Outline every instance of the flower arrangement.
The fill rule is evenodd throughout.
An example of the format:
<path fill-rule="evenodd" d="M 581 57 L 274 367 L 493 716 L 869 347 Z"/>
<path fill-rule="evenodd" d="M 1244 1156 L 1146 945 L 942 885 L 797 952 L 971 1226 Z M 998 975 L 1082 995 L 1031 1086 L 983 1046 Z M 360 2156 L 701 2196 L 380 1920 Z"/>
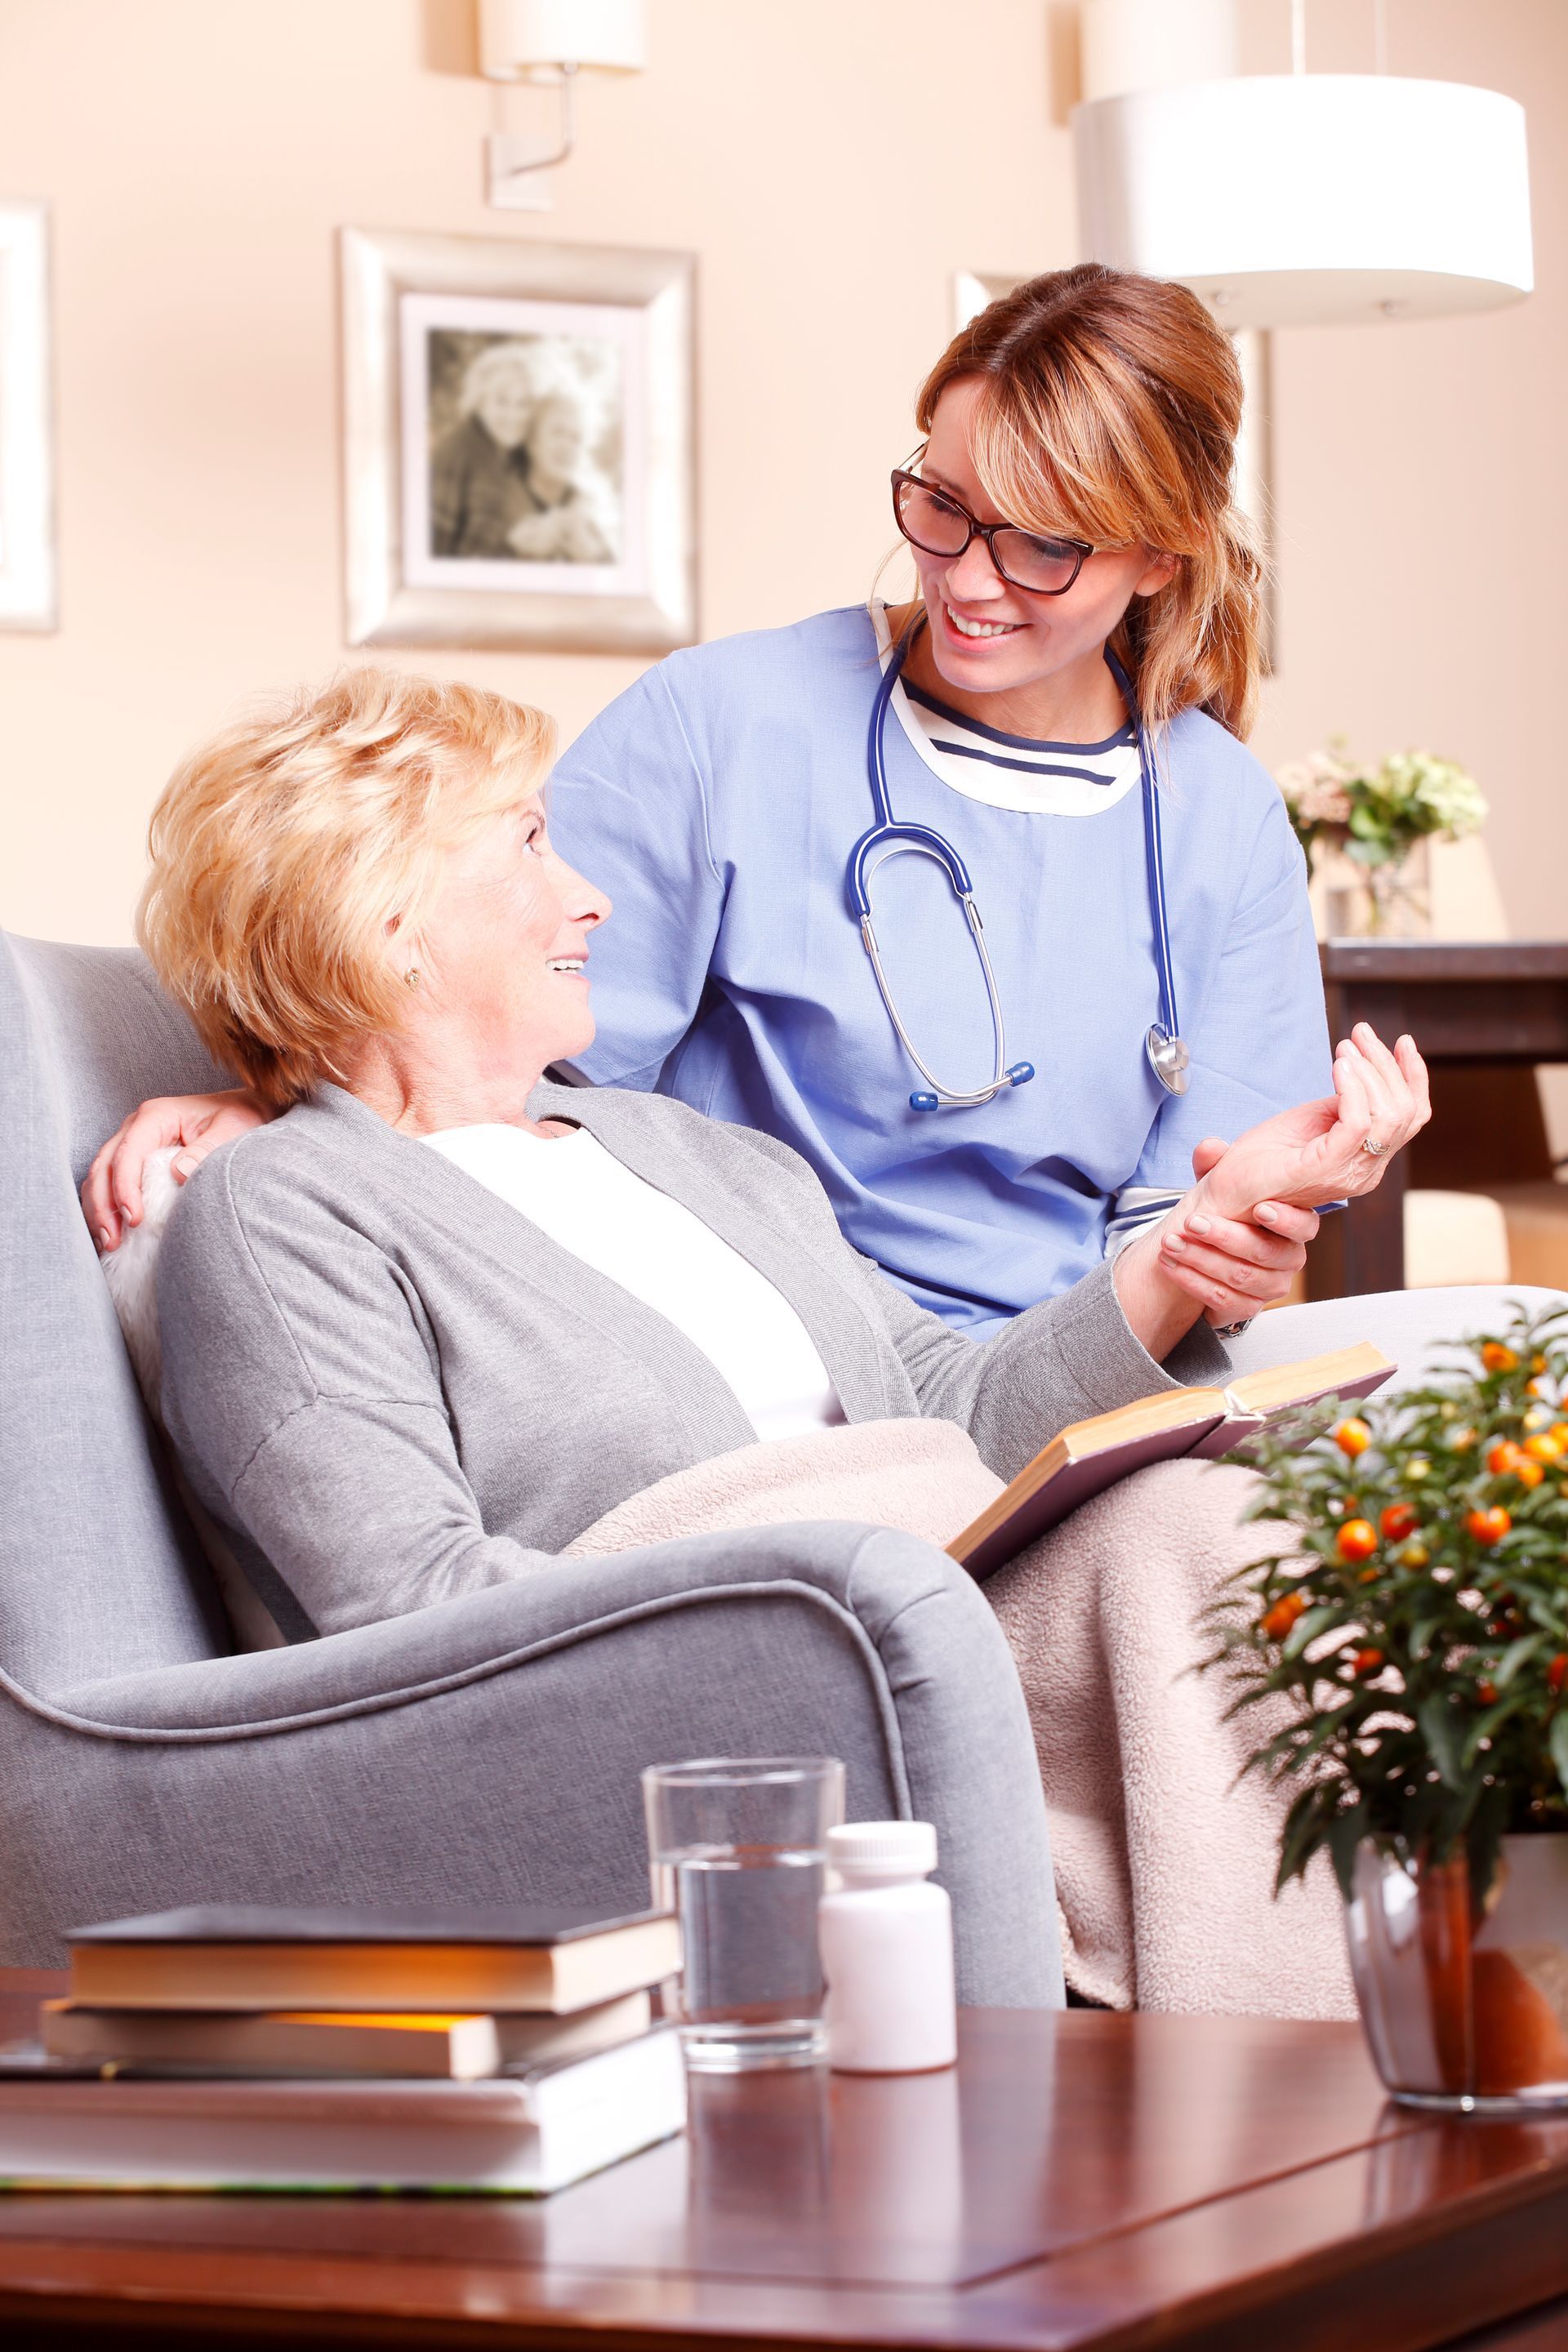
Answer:
<path fill-rule="evenodd" d="M 1473 779 L 1460 766 L 1421 751 L 1390 754 L 1373 770 L 1353 764 L 1338 746 L 1281 769 L 1277 776 L 1291 824 L 1311 866 L 1320 846 L 1339 849 L 1364 871 L 1373 901 L 1374 919 L 1401 864 L 1417 842 L 1432 836 L 1453 841 L 1479 830 L 1488 814 L 1488 804 Z"/>
<path fill-rule="evenodd" d="M 1503 1333 L 1461 1343 L 1469 1361 L 1427 1386 L 1373 1402 L 1304 1445 L 1287 1430 L 1265 1431 L 1248 1450 L 1265 1487 L 1249 1517 L 1289 1525 L 1296 1542 L 1233 1576 L 1209 1613 L 1215 1646 L 1204 1667 L 1224 1666 L 1242 1685 L 1232 1713 L 1274 1696 L 1287 1704 L 1289 1721 L 1252 1754 L 1247 1769 L 1300 1783 L 1284 1827 L 1278 1883 L 1283 1886 L 1327 1847 L 1348 1902 L 1357 1846 L 1373 1840 L 1410 1867 L 1468 1855 L 1473 1901 L 1485 1902 L 1504 1834 L 1568 1828 L 1568 1309 L 1531 1318 L 1521 1309 Z"/>

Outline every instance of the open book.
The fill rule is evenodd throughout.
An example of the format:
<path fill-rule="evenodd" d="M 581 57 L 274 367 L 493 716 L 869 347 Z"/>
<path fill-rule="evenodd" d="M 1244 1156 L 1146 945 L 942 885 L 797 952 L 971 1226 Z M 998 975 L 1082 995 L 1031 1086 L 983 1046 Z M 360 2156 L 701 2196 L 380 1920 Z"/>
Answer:
<path fill-rule="evenodd" d="M 1162 1392 L 1065 1428 L 946 1549 L 979 1580 L 990 1575 L 1089 1498 L 1147 1465 L 1184 1456 L 1212 1458 L 1224 1454 L 1265 1427 L 1330 1396 L 1361 1398 L 1383 1384 L 1396 1368 L 1377 1348 L 1365 1342 L 1312 1359 L 1239 1376 L 1226 1388 L 1194 1387 Z"/>

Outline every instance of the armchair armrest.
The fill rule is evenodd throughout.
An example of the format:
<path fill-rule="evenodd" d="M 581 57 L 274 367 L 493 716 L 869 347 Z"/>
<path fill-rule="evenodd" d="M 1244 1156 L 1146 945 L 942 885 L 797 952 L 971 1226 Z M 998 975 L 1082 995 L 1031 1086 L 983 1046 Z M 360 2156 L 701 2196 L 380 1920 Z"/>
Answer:
<path fill-rule="evenodd" d="M 914 1815 L 935 1822 L 955 1914 L 963 1996 L 995 2004 L 1049 2005 L 1062 1998 L 1045 1814 L 1023 1696 L 1002 1634 L 977 1586 L 936 1548 L 902 1534 L 842 1523 L 814 1523 L 700 1537 L 558 1567 L 411 1615 L 284 1650 L 195 1663 L 79 1686 L 48 1702 L 0 1680 L 0 1784 L 26 1797 L 0 1814 L 0 1861 L 12 1957 L 52 1958 L 60 1929 L 78 1921 L 200 1900 L 635 1903 L 647 1885 L 637 1771 L 648 1762 L 698 1753 L 836 1753 L 845 1758 L 852 1816 Z"/>

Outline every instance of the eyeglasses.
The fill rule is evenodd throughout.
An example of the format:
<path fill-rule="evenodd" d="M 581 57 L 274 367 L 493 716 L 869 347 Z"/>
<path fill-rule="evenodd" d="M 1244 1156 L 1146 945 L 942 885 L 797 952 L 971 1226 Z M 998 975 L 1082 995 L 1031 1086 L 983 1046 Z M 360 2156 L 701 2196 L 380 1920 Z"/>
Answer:
<path fill-rule="evenodd" d="M 984 540 L 995 570 L 1005 581 L 1033 594 L 1060 595 L 1072 587 L 1086 558 L 1098 551 L 1090 544 L 1066 538 L 1035 534 L 1016 526 L 981 524 L 955 498 L 931 486 L 906 469 L 898 468 L 891 475 L 895 520 L 902 536 L 921 551 L 952 560 L 962 556 L 975 536 Z"/>

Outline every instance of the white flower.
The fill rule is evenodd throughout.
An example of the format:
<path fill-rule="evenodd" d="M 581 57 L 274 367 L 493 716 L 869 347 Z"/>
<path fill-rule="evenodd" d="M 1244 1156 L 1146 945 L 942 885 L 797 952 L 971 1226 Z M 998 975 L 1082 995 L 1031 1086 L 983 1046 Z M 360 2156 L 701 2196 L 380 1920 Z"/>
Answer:
<path fill-rule="evenodd" d="M 1458 764 L 1420 751 L 1388 755 L 1376 781 L 1390 797 L 1406 802 L 1418 829 L 1454 839 L 1479 831 L 1489 813 L 1487 803 L 1471 776 Z"/>

